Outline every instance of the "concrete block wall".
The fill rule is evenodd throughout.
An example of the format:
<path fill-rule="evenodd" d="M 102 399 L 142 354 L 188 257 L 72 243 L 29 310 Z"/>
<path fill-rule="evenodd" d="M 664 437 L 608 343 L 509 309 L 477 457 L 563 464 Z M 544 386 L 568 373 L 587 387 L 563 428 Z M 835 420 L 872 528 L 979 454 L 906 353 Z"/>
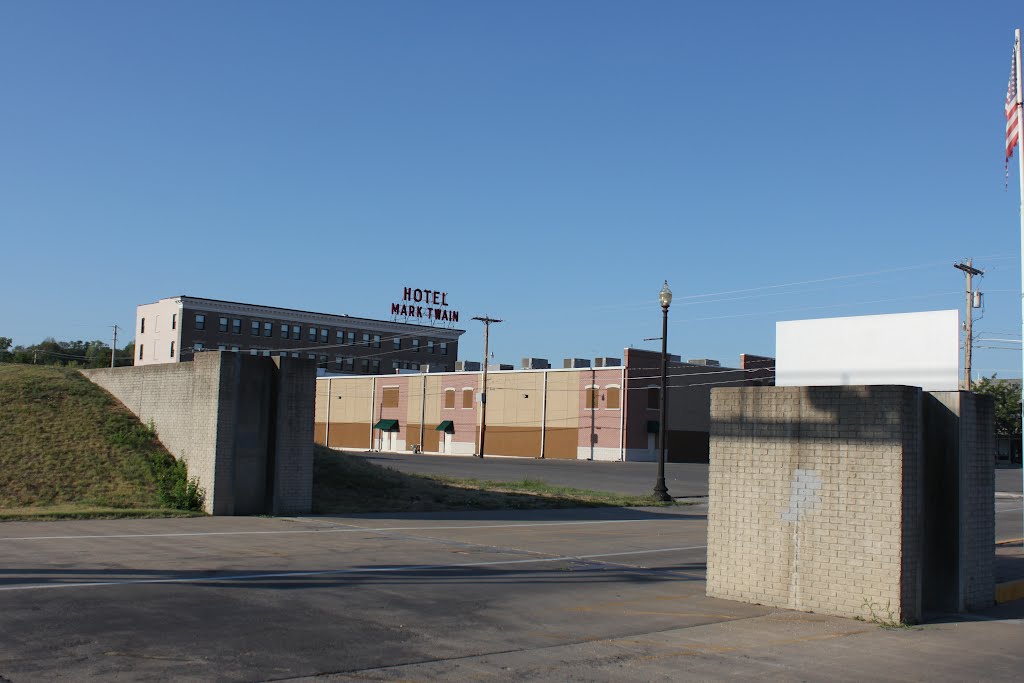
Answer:
<path fill-rule="evenodd" d="M 752 387 L 717 389 L 712 392 L 709 488 L 707 594 L 711 596 L 843 616 L 918 621 L 921 615 L 921 534 L 920 529 L 921 391 L 915 387 L 886 386 L 882 387 Z"/>
<path fill-rule="evenodd" d="M 221 462 L 221 477 L 217 476 L 217 453 L 225 451 L 230 444 L 230 426 L 222 423 L 232 414 L 227 408 L 233 397 L 221 394 L 222 373 L 228 370 L 220 361 L 221 354 L 199 354 L 193 364 L 164 364 L 83 371 L 84 375 L 114 396 L 144 423 L 153 425 L 162 443 L 173 455 L 186 463 L 190 476 L 195 476 L 206 493 L 206 512 L 214 513 L 214 502 L 227 494 L 223 490 L 228 479 L 223 472 L 225 465 Z M 222 481 L 221 492 L 216 491 L 215 482 Z"/>
<path fill-rule="evenodd" d="M 926 603 L 932 603 L 934 608 L 955 611 L 980 609 L 992 605 L 994 596 L 994 452 L 994 403 L 990 397 L 959 391 L 930 393 L 926 402 L 925 418 L 931 427 L 925 439 L 930 470 L 927 480 L 928 495 L 926 507 L 926 562 L 935 569 L 926 584 Z"/>
<path fill-rule="evenodd" d="M 274 488 L 272 515 L 304 514 L 312 510 L 314 419 L 314 403 L 312 399 L 317 369 L 313 363 L 297 359 L 280 357 L 272 359 L 278 370 L 277 374 L 275 411 Z"/>
<path fill-rule="evenodd" d="M 961 458 L 961 493 L 959 504 L 961 530 L 960 557 L 963 609 L 976 610 L 991 606 L 994 601 L 995 575 L 994 571 L 995 515 L 993 502 L 995 486 L 994 476 L 995 438 L 995 404 L 991 397 L 963 392 L 962 399 L 960 454 Z"/>
<path fill-rule="evenodd" d="M 224 352 L 197 352 L 194 362 L 82 371 L 87 377 L 117 398 L 144 423 L 152 423 L 160 440 L 175 457 L 183 460 L 206 493 L 205 510 L 214 515 L 250 514 L 260 512 L 295 514 L 310 511 L 312 491 L 312 454 L 315 369 L 311 361 L 247 356 Z M 273 485 L 267 493 L 265 476 L 260 467 L 273 472 Z M 265 401 L 269 384 L 274 399 Z"/>

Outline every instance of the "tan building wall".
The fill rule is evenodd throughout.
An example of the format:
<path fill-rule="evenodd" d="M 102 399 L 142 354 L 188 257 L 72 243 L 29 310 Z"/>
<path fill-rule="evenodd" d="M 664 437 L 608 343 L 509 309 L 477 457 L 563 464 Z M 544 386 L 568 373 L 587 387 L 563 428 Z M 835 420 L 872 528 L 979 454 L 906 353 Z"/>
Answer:
<path fill-rule="evenodd" d="M 489 371 L 486 454 L 563 459 L 624 460 L 654 460 L 658 454 L 648 424 L 658 421 L 658 409 L 649 407 L 647 386 L 660 386 L 659 354 L 628 349 L 625 358 L 634 360 L 637 367 Z M 330 446 L 412 451 L 416 445 L 425 453 L 477 454 L 479 441 L 481 372 L 387 375 L 369 378 L 339 377 L 318 380 L 336 387 L 363 387 L 340 392 L 362 402 L 359 416 L 354 416 L 355 402 L 338 407 L 336 397 L 330 401 L 330 427 L 328 431 L 323 398 L 318 404 L 319 439 L 329 432 Z M 674 363 L 670 369 L 668 459 L 707 461 L 709 384 L 745 380 L 741 370 Z M 375 432 L 372 443 L 368 434 L 379 419 L 396 419 L 400 428 L 391 435 Z M 399 391 L 399 404 L 391 408 L 381 405 L 385 386 Z M 688 382 L 699 386 L 678 386 Z"/>

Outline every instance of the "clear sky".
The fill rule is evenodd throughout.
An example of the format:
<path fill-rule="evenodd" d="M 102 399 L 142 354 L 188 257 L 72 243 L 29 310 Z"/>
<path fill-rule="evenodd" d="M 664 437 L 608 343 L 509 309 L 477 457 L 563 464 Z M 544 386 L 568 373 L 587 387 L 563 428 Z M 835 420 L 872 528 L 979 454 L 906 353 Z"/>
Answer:
<path fill-rule="evenodd" d="M 483 329 L 469 317 L 486 313 L 506 320 L 491 331 L 496 360 L 516 363 L 520 357 L 613 356 L 660 333 L 659 287 L 667 277 L 675 294 L 669 333 L 671 352 L 735 364 L 741 352 L 773 355 L 776 320 L 963 307 L 963 276 L 950 264 L 969 256 L 984 270 L 985 316 L 975 327 L 978 337 L 1020 339 L 1020 240 L 1016 161 L 1004 190 L 1003 111 L 1014 28 L 1024 24 L 1024 10 L 1012 2 L 602 2 L 598 1 L 158 2 L 0 2 L 0 335 L 31 344 L 43 339 L 109 339 L 111 324 L 133 329 L 136 304 L 183 294 L 385 319 L 404 286 L 444 290 L 463 318 L 462 358 L 479 358 Z M 974 372 L 1020 376 L 1020 352 L 978 348 Z"/>

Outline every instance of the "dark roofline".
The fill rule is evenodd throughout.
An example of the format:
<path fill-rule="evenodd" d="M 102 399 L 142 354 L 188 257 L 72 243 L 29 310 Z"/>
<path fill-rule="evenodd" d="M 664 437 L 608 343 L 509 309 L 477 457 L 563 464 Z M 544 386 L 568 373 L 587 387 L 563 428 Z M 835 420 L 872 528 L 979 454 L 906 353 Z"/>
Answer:
<path fill-rule="evenodd" d="M 363 321 L 405 325 L 411 327 L 421 328 L 425 330 L 441 330 L 451 332 L 465 333 L 467 330 L 456 328 L 448 328 L 389 320 L 378 319 L 361 317 L 338 313 L 328 313 L 298 309 L 284 308 L 276 306 L 224 300 L 188 295 L 176 295 L 168 298 L 190 299 L 243 306 L 253 306 L 281 311 L 288 311 L 312 315 L 340 317 L 356 321 Z"/>

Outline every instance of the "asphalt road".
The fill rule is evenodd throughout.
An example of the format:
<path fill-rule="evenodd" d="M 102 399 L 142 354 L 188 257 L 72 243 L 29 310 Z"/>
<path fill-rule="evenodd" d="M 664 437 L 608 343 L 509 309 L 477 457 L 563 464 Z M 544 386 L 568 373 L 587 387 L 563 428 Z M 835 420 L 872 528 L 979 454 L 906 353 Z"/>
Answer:
<path fill-rule="evenodd" d="M 405 472 L 502 481 L 514 481 L 526 478 L 541 480 L 551 484 L 626 494 L 643 494 L 652 492 L 656 479 L 657 463 L 633 462 L 612 462 L 522 458 L 488 456 L 482 459 L 466 456 L 444 456 L 353 452 L 375 463 Z M 668 490 L 675 497 L 706 497 L 708 489 L 708 465 L 693 463 L 666 463 L 665 471 Z"/>
<path fill-rule="evenodd" d="M 0 532 L 0 681 L 295 680 L 560 680 L 583 681 L 659 680 L 1017 680 L 1024 665 L 1024 602 L 968 617 L 954 617 L 911 631 L 885 631 L 869 623 L 705 598 L 705 506 L 677 509 L 615 509 L 385 515 L 320 518 L 210 518 L 1 524 Z"/>

